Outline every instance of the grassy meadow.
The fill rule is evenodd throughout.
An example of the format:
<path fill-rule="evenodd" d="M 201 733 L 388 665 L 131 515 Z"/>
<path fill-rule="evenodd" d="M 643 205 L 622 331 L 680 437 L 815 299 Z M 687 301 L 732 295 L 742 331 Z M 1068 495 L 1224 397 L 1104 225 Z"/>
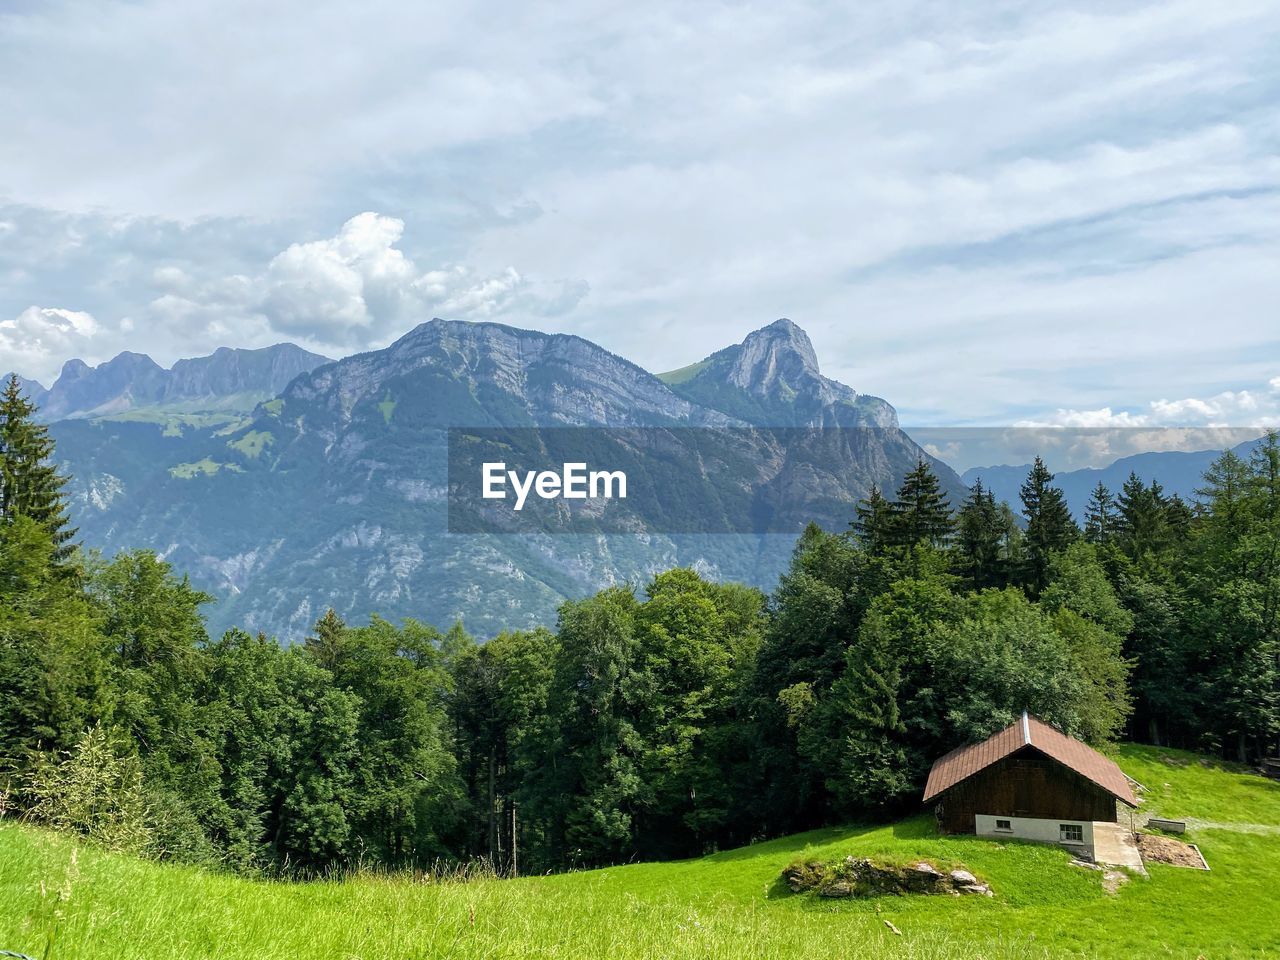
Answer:
<path fill-rule="evenodd" d="M 199 958 L 510 958 L 777 957 L 1031 958 L 1036 957 L 1259 957 L 1280 955 L 1280 928 L 1269 910 L 1280 874 L 1280 785 L 1176 751 L 1125 745 L 1119 762 L 1145 789 L 1144 810 L 1192 820 L 1189 839 L 1200 845 L 1211 867 L 1210 873 L 1157 865 L 1109 895 L 1100 873 L 1070 866 L 1068 854 L 1057 848 L 936 835 L 930 816 L 920 816 L 890 825 L 833 827 L 682 862 L 637 864 L 545 877 L 438 882 L 370 875 L 307 883 L 270 882 L 111 855 L 54 834 L 10 822 L 0 825 L 0 947 L 51 960 Z M 994 887 L 997 897 L 889 897 L 857 901 L 827 901 L 787 892 L 777 881 L 781 870 L 795 858 L 838 858 L 848 854 L 964 865 Z"/>

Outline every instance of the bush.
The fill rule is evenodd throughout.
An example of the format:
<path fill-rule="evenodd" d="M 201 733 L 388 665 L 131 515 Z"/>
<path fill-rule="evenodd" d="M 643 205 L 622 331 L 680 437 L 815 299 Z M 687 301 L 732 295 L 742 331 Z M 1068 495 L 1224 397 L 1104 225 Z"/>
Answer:
<path fill-rule="evenodd" d="M 23 790 L 27 819 L 58 829 L 76 833 L 109 850 L 138 853 L 148 852 L 151 846 L 148 805 L 142 782 L 141 766 L 134 754 L 119 754 L 100 725 L 95 725 L 86 732 L 74 748 L 61 754 L 47 753 L 39 755 Z"/>

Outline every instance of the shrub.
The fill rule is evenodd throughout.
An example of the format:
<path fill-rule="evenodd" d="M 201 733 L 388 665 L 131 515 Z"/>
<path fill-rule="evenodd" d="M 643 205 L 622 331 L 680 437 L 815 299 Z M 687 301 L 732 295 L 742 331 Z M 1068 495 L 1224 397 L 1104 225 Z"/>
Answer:
<path fill-rule="evenodd" d="M 135 755 L 118 753 L 100 724 L 88 729 L 75 747 L 61 754 L 47 753 L 39 755 L 26 780 L 24 792 L 27 819 L 61 830 L 76 833 L 109 850 L 139 853 L 147 852 L 151 844 L 148 807 L 142 782 L 141 767 Z"/>

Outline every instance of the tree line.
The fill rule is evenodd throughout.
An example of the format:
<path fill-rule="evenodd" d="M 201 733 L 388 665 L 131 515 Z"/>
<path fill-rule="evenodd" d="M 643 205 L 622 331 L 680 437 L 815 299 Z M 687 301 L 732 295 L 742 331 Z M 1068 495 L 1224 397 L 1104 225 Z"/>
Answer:
<path fill-rule="evenodd" d="M 942 752 L 989 735 L 1028 709 L 1071 734 L 1099 745 L 1123 736 L 1252 760 L 1274 751 L 1280 731 L 1280 440 L 1270 434 L 1247 461 L 1227 452 L 1210 468 L 1194 504 L 1132 477 L 1116 495 L 1099 485 L 1079 526 L 1040 459 L 1031 468 L 1015 510 L 977 484 L 954 506 L 923 459 L 890 496 L 873 489 L 843 531 L 805 530 L 772 594 L 675 568 L 637 587 L 613 587 L 562 605 L 555 629 L 508 631 L 480 644 L 458 624 L 444 631 L 422 622 L 346 624 L 331 610 L 292 648 L 239 629 L 208 637 L 200 610 L 211 599 L 148 551 L 126 552 L 108 560 L 77 550 L 51 440 L 13 380 L 0 399 L 0 810 L 89 835 L 111 847 L 240 870 L 305 875 L 362 864 L 411 869 L 482 860 L 507 873 L 691 855 L 838 820 L 889 817 L 916 810 L 927 768 Z"/>

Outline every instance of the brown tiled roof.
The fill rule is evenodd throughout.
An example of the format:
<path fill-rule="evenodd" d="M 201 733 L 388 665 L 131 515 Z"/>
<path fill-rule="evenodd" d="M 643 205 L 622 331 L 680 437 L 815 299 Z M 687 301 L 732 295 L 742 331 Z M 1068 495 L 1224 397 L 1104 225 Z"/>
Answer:
<path fill-rule="evenodd" d="M 1130 806 L 1137 806 L 1127 778 L 1114 762 L 1083 743 L 1066 735 L 1035 717 L 1025 713 L 1020 720 L 982 742 L 953 750 L 935 762 L 928 777 L 924 797 L 926 803 L 956 784 L 1025 747 L 1030 746 L 1096 784 Z"/>

